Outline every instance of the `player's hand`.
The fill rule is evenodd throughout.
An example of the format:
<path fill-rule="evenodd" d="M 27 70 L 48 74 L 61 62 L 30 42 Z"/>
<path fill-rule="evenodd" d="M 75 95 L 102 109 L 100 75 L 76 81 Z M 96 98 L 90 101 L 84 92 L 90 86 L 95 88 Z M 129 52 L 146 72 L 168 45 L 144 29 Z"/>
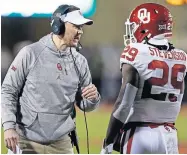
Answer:
<path fill-rule="evenodd" d="M 111 154 L 113 150 L 113 143 L 108 145 L 107 146 L 104 139 L 103 144 L 103 146 L 101 151 L 100 154 Z"/>
<path fill-rule="evenodd" d="M 98 96 L 98 92 L 97 89 L 94 84 L 91 84 L 86 87 L 82 89 L 82 97 L 87 99 L 90 100 L 97 100 Z"/>
<path fill-rule="evenodd" d="M 18 142 L 19 136 L 15 129 L 7 129 L 9 130 L 5 130 L 4 135 L 4 139 L 6 147 L 11 150 L 16 154 L 16 145 L 18 145 Z"/>

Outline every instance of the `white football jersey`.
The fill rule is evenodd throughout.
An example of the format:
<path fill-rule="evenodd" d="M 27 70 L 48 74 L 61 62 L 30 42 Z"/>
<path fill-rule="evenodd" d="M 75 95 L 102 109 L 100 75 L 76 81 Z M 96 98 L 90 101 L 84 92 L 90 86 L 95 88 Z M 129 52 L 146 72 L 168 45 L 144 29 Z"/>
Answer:
<path fill-rule="evenodd" d="M 131 64 L 138 72 L 140 77 L 139 88 L 132 108 L 131 109 L 131 115 L 128 120 L 128 122 L 153 122 L 157 123 L 170 122 L 175 122 L 176 119 L 179 113 L 183 96 L 183 86 L 184 78 L 186 74 L 187 70 L 187 54 L 183 51 L 179 49 L 175 49 L 168 51 L 160 50 L 152 46 L 145 44 L 138 43 L 134 43 L 126 47 L 122 53 L 120 60 L 121 67 L 123 63 Z"/>

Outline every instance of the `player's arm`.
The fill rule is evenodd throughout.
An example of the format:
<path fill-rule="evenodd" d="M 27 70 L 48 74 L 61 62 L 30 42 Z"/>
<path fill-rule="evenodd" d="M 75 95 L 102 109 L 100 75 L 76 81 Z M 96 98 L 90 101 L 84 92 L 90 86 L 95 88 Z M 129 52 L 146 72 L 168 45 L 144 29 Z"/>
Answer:
<path fill-rule="evenodd" d="M 116 137 L 123 125 L 127 119 L 130 112 L 130 110 L 134 102 L 136 94 L 138 89 L 139 81 L 139 75 L 136 69 L 131 65 L 127 64 L 123 64 L 122 69 L 122 74 L 123 80 L 122 85 L 120 90 L 119 95 L 114 106 L 114 108 L 110 118 L 110 122 L 109 123 L 105 140 L 103 146 L 103 151 L 102 149 L 101 153 L 111 153 L 113 149 L 113 145 L 115 137 Z"/>

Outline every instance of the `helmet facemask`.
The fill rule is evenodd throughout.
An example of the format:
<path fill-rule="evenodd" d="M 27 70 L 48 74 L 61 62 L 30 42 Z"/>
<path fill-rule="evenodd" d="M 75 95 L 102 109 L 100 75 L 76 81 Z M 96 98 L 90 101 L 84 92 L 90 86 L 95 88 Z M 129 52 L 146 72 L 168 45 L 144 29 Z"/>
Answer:
<path fill-rule="evenodd" d="M 125 21 L 126 30 L 126 34 L 124 36 L 124 45 L 126 46 L 130 44 L 131 43 L 137 43 L 137 40 L 134 35 L 135 32 L 139 26 L 140 25 L 138 25 L 134 22 L 130 22 L 130 21 L 128 18 L 126 22 Z"/>

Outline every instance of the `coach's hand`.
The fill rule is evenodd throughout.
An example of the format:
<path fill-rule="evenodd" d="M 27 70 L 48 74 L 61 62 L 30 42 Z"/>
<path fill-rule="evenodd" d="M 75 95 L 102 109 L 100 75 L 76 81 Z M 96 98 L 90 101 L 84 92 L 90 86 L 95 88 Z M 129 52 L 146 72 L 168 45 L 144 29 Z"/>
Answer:
<path fill-rule="evenodd" d="M 82 97 L 92 101 L 95 100 L 97 100 L 98 96 L 98 92 L 97 89 L 94 84 L 91 84 L 86 87 L 82 89 Z"/>
<path fill-rule="evenodd" d="M 101 151 L 100 154 L 111 154 L 113 150 L 113 143 L 108 145 L 107 146 L 104 139 L 103 144 L 103 146 Z"/>
<path fill-rule="evenodd" d="M 16 153 L 16 145 L 18 145 L 18 142 L 19 136 L 15 129 L 7 129 L 9 130 L 5 130 L 4 135 L 5 144 L 7 148 L 11 150 L 15 153 Z"/>

